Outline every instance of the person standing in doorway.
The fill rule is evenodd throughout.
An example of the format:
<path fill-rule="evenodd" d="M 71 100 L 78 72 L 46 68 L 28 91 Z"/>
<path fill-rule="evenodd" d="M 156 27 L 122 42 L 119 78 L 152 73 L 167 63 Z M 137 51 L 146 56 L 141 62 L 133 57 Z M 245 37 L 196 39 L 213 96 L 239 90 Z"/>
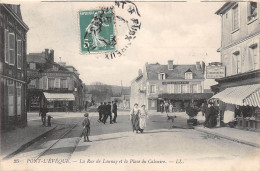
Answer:
<path fill-rule="evenodd" d="M 66 102 L 66 114 L 69 114 L 69 102 Z"/>
<path fill-rule="evenodd" d="M 113 104 L 112 113 L 113 111 L 114 115 L 113 122 L 116 123 L 118 122 L 116 122 L 117 116 L 117 103 L 116 105 L 117 101 L 116 100 Z"/>
<path fill-rule="evenodd" d="M 165 112 L 164 111 L 164 103 L 162 102 L 161 101 L 160 108 L 161 113 Z"/>

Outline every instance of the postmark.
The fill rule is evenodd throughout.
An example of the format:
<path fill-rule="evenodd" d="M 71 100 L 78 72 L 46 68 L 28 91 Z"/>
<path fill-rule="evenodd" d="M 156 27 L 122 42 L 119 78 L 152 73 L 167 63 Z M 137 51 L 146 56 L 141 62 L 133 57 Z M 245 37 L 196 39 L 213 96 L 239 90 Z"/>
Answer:
<path fill-rule="evenodd" d="M 116 42 L 115 36 L 114 19 L 114 15 L 113 8 L 108 8 L 104 9 L 100 9 L 90 10 L 79 11 L 80 34 L 80 40 L 81 52 L 84 53 L 90 53 L 109 52 L 114 51 L 117 49 L 115 48 Z"/>

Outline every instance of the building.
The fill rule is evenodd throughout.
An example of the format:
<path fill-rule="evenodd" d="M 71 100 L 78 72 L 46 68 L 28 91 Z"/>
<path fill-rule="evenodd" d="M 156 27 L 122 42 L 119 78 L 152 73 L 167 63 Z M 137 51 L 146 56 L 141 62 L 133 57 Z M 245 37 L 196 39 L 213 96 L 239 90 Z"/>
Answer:
<path fill-rule="evenodd" d="M 77 111 L 83 109 L 83 87 L 82 82 L 76 69 L 72 66 L 66 66 L 66 63 L 62 62 L 58 63 L 54 62 L 54 50 L 45 49 L 45 51 L 38 53 L 30 53 L 27 55 L 28 69 L 27 71 L 28 79 L 27 107 L 28 111 L 37 110 L 42 106 L 46 104 L 50 111 L 66 111 L 68 107 L 68 111 Z"/>
<path fill-rule="evenodd" d="M 132 107 L 136 102 L 140 105 L 146 105 L 149 110 L 155 110 L 159 111 L 161 103 L 167 101 L 173 104 L 174 108 L 177 110 L 183 110 L 185 104 L 188 105 L 192 102 L 200 104 L 204 101 L 212 96 L 212 93 L 204 93 L 204 74 L 205 66 L 204 62 L 197 62 L 193 65 L 174 65 L 172 60 L 168 60 L 168 65 L 161 65 L 158 63 L 154 64 L 150 64 L 146 63 L 143 70 L 139 69 L 138 75 L 131 83 L 131 92 L 130 103 Z"/>
<path fill-rule="evenodd" d="M 222 64 L 226 69 L 226 73 L 225 77 L 217 79 L 218 84 L 211 87 L 215 94 L 212 99 L 216 100 L 219 104 L 220 113 L 225 123 L 236 120 L 238 124 L 236 127 L 250 129 L 260 129 L 260 115 L 259 111 L 260 103 L 260 83 L 260 52 L 260 12 L 259 8 L 260 6 L 259 2 L 227 2 L 215 13 L 221 16 L 221 47 L 219 50 L 221 54 L 221 60 Z"/>
<path fill-rule="evenodd" d="M 1 79 L 0 88 L 1 122 L 1 129 L 7 129 L 12 128 L 16 126 L 27 126 L 27 119 L 26 104 L 25 100 L 27 83 L 26 82 L 26 61 L 27 39 L 26 35 L 29 28 L 23 21 L 20 8 L 20 5 L 0 4 L 0 81 Z"/>
<path fill-rule="evenodd" d="M 117 103 L 117 106 L 122 109 L 130 109 L 130 97 L 131 91 L 130 87 L 128 88 L 129 87 L 125 88 L 127 87 L 123 88 L 122 89 L 120 95 L 120 96 L 111 97 L 111 102 L 114 101 L 118 102 Z"/>

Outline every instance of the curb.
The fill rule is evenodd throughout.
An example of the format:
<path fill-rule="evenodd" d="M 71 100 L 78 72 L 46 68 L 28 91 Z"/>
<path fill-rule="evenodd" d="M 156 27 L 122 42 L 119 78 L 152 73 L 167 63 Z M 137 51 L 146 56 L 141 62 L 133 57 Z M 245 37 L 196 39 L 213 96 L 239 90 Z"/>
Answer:
<path fill-rule="evenodd" d="M 21 146 L 16 150 L 8 155 L 7 155 L 2 159 L 5 160 L 9 159 L 11 158 L 20 152 L 24 150 L 31 145 L 37 141 L 44 136 L 48 134 L 54 130 L 57 126 L 56 124 L 56 126 L 44 133 L 29 141 Z"/>
<path fill-rule="evenodd" d="M 238 139 L 223 135 L 215 133 L 213 133 L 209 131 L 203 130 L 197 127 L 194 127 L 195 130 L 201 132 L 207 133 L 208 134 L 217 136 L 221 138 L 229 140 L 235 142 L 251 146 L 258 148 L 260 148 L 260 145 L 259 144 L 246 141 Z"/>

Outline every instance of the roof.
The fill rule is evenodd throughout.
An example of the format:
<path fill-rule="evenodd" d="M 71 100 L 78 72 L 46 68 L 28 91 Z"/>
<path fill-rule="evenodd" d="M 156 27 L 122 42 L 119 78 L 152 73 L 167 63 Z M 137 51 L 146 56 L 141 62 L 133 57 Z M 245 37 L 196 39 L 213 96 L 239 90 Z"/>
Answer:
<path fill-rule="evenodd" d="M 158 80 L 158 74 L 161 73 L 165 73 L 166 75 L 166 79 L 185 79 L 185 72 L 189 70 L 193 73 L 193 78 L 196 79 L 203 79 L 204 77 L 204 75 L 202 69 L 197 71 L 195 63 L 194 65 L 173 65 L 173 70 L 168 70 L 168 65 L 152 64 L 148 64 L 147 66 L 146 64 L 147 77 L 148 75 L 148 80 Z"/>
<path fill-rule="evenodd" d="M 30 63 L 28 62 L 41 63 L 45 63 L 46 61 L 45 54 L 43 53 L 29 53 L 27 56 L 27 62 Z"/>
<path fill-rule="evenodd" d="M 224 13 L 232 7 L 236 2 L 226 2 L 219 10 L 215 12 L 215 14 L 219 15 Z"/>

